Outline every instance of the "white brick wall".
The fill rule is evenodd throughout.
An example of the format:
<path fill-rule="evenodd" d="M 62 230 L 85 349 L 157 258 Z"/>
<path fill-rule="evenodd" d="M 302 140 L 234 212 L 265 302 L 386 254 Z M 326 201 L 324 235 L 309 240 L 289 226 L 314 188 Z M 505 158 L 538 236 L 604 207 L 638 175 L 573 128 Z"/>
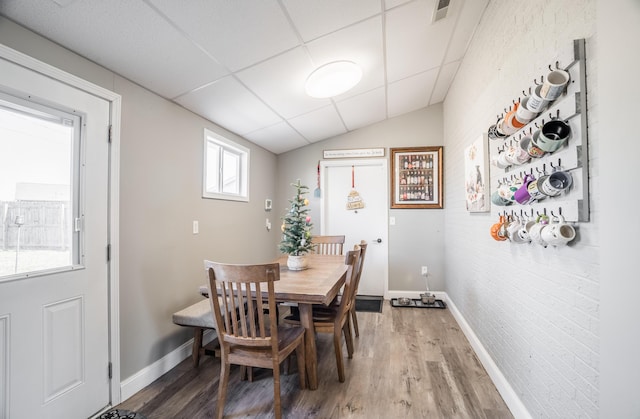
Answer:
<path fill-rule="evenodd" d="M 597 123 L 597 98 L 593 97 L 597 83 L 597 63 L 589 61 L 597 47 L 595 36 L 595 1 L 583 0 L 491 0 L 444 104 L 446 207 L 445 257 L 447 292 L 527 409 L 535 417 L 571 418 L 576 417 L 598 418 L 599 378 L 599 249 L 598 245 L 599 203 L 599 181 Z M 539 74 L 539 68 L 553 61 L 558 50 L 564 50 L 578 38 L 586 38 L 588 90 L 591 221 L 579 225 L 579 237 L 571 246 L 561 249 L 496 242 L 489 236 L 489 228 L 497 220 L 490 214 L 468 214 L 464 206 L 463 150 L 493 123 L 497 114 Z"/>

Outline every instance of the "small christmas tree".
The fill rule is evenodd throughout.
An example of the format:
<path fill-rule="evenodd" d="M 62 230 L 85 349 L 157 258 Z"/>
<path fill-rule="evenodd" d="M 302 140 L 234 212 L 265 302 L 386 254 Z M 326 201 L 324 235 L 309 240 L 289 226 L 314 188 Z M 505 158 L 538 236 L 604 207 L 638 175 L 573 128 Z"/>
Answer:
<path fill-rule="evenodd" d="M 291 185 L 296 188 L 296 194 L 293 198 L 289 200 L 290 206 L 287 213 L 283 218 L 283 223 L 281 227 L 283 233 L 283 237 L 279 247 L 280 251 L 287 254 L 295 256 L 303 255 L 312 249 L 311 230 L 312 225 L 310 216 L 307 215 L 309 209 L 305 208 L 310 202 L 302 196 L 308 192 L 308 187 L 301 184 L 299 178 L 297 182 Z"/>

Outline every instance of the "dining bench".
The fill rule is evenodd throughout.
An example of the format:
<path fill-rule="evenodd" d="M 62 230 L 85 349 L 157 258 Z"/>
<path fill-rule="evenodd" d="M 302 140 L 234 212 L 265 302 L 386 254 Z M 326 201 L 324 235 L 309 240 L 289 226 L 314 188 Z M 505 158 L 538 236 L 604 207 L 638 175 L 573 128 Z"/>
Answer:
<path fill-rule="evenodd" d="M 192 349 L 192 356 L 194 368 L 199 366 L 200 354 L 202 350 L 202 343 L 204 330 L 212 330 L 216 335 L 212 341 L 211 346 L 218 346 L 218 340 L 214 321 L 210 303 L 208 299 L 204 299 L 177 312 L 173 313 L 172 320 L 177 325 L 194 328 L 194 339 Z"/>

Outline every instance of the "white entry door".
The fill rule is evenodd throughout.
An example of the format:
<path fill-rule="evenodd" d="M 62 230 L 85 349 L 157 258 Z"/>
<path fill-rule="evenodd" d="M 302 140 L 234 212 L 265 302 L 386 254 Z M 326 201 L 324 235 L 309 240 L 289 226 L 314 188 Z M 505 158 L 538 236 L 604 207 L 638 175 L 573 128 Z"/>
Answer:
<path fill-rule="evenodd" d="M 346 235 L 345 252 L 363 239 L 368 243 L 367 252 L 358 291 L 358 295 L 383 296 L 388 288 L 388 248 L 387 241 L 388 233 L 387 216 L 388 212 L 387 163 L 386 159 L 363 159 L 357 160 L 322 161 L 321 166 L 321 234 L 326 235 Z M 359 209 L 347 209 L 348 201 L 364 203 L 364 207 Z"/>
<path fill-rule="evenodd" d="M 0 252 L 0 419 L 57 418 L 88 418 L 110 403 L 109 355 L 108 266 L 109 150 L 108 137 L 110 110 L 109 102 L 0 57 L 0 109 L 3 113 L 0 141 L 0 170 L 2 174 L 0 193 L 3 234 Z"/>

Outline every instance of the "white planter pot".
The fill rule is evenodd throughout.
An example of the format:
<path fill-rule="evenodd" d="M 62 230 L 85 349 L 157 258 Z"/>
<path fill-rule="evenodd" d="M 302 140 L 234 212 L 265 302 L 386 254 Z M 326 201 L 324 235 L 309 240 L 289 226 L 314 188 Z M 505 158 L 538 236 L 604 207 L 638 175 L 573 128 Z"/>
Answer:
<path fill-rule="evenodd" d="M 287 265 L 290 270 L 302 270 L 307 269 L 308 265 L 308 263 L 306 255 L 298 255 L 300 256 L 288 255 Z"/>

